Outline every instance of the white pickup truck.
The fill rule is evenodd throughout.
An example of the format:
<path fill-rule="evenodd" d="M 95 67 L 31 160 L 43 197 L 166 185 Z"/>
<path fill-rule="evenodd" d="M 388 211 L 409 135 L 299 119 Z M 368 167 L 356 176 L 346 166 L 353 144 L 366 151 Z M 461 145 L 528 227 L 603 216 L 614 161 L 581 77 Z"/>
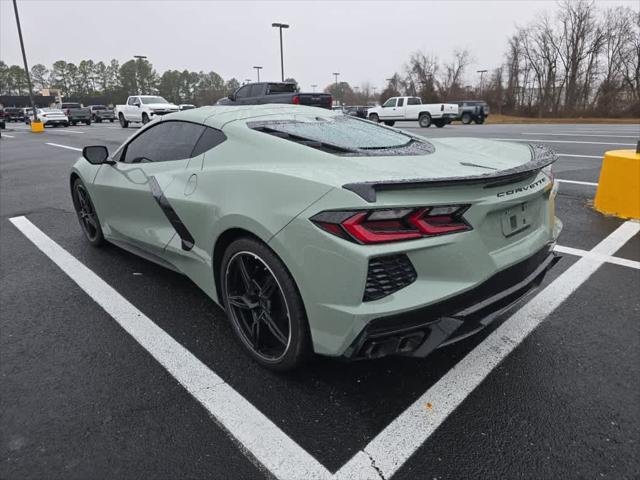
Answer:
<path fill-rule="evenodd" d="M 116 105 L 114 112 L 120 123 L 123 128 L 127 128 L 130 122 L 137 122 L 145 124 L 159 116 L 179 111 L 179 107 L 169 102 L 160 96 L 142 95 L 128 96 L 126 104 L 122 105 Z"/>
<path fill-rule="evenodd" d="M 369 120 L 376 122 L 383 122 L 387 125 L 392 126 L 397 121 L 418 121 L 420 126 L 427 129 L 432 123 L 440 129 L 457 117 L 458 111 L 458 104 L 422 104 L 421 98 L 409 96 L 399 97 L 391 97 L 381 106 L 368 109 L 367 115 Z"/>

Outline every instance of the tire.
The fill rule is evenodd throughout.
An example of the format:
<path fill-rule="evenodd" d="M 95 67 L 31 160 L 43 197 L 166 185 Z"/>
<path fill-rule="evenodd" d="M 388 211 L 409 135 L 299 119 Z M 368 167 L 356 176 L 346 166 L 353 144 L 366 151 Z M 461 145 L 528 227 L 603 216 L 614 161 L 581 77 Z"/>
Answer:
<path fill-rule="evenodd" d="M 388 126 L 393 126 L 395 123 L 395 121 L 384 121 L 384 124 Z"/>
<path fill-rule="evenodd" d="M 92 122 L 90 121 L 92 120 L 88 120 L 84 122 L 87 126 L 90 126 Z"/>
<path fill-rule="evenodd" d="M 420 127 L 424 128 L 428 128 L 431 124 L 431 115 L 428 113 L 421 113 L 418 120 Z"/>
<path fill-rule="evenodd" d="M 119 116 L 119 121 L 122 128 L 128 128 L 129 122 L 127 121 L 122 113 L 120 113 Z"/>
<path fill-rule="evenodd" d="M 448 123 L 443 119 L 436 119 L 438 120 L 434 120 L 433 123 L 437 128 L 442 128 Z"/>
<path fill-rule="evenodd" d="M 67 122 L 62 125 L 66 128 L 67 127 L 69 127 L 69 123 Z"/>
<path fill-rule="evenodd" d="M 70 123 L 73 127 L 74 126 L 77 124 L 77 121 L 70 121 Z"/>
<path fill-rule="evenodd" d="M 479 116 L 474 119 L 475 123 L 479 125 L 484 123 L 485 119 L 485 117 L 481 116 Z"/>
<path fill-rule="evenodd" d="M 377 114 L 373 113 L 374 114 L 369 115 L 369 120 L 373 122 L 378 123 L 380 122 L 379 116 Z"/>
<path fill-rule="evenodd" d="M 472 117 L 470 113 L 466 112 L 462 114 L 461 119 L 462 123 L 466 125 L 470 124 L 472 120 Z"/>
<path fill-rule="evenodd" d="M 97 247 L 102 245 L 105 241 L 98 217 L 87 189 L 81 179 L 77 178 L 74 182 L 72 188 L 72 198 L 75 210 L 81 227 L 85 237 L 90 244 Z"/>
<path fill-rule="evenodd" d="M 268 246 L 258 240 L 246 237 L 238 239 L 231 243 L 224 253 L 221 265 L 220 276 L 222 301 L 235 334 L 240 343 L 253 359 L 266 368 L 276 371 L 285 371 L 300 367 L 312 354 L 308 323 L 303 303 L 294 281 L 285 265 Z M 264 296 L 261 286 L 272 293 Z M 264 319 L 267 314 L 270 321 Z"/>
<path fill-rule="evenodd" d="M 114 123 L 114 119 L 113 118 L 109 120 L 111 121 L 109 122 Z"/>
<path fill-rule="evenodd" d="M 142 116 L 142 123 L 143 125 L 147 124 L 150 120 L 147 114 L 145 113 L 143 113 Z"/>

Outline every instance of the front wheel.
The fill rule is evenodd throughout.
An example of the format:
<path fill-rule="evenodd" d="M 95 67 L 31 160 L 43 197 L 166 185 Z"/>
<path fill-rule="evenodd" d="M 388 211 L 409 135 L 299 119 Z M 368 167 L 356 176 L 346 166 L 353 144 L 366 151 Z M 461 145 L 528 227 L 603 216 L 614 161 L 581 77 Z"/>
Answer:
<path fill-rule="evenodd" d="M 145 113 L 143 113 L 142 116 L 142 123 L 143 125 L 148 123 L 150 120 L 147 114 Z"/>
<path fill-rule="evenodd" d="M 472 118 L 471 114 L 466 112 L 465 114 L 464 112 L 461 118 L 462 123 L 466 125 L 470 124 L 472 120 Z"/>
<path fill-rule="evenodd" d="M 485 117 L 483 116 L 479 116 L 475 118 L 475 123 L 478 124 L 483 124 L 485 120 Z"/>
<path fill-rule="evenodd" d="M 380 122 L 379 116 L 378 115 L 374 113 L 374 114 L 369 115 L 369 120 L 373 122 L 378 123 Z"/>
<path fill-rule="evenodd" d="M 284 264 L 267 245 L 253 238 L 240 238 L 232 243 L 224 253 L 220 274 L 222 298 L 224 306 L 235 333 L 241 344 L 256 361 L 266 368 L 277 371 L 286 371 L 300 366 L 311 354 L 310 338 L 307 319 L 302 300 L 294 281 Z"/>
<path fill-rule="evenodd" d="M 97 214 L 87 189 L 81 179 L 77 178 L 74 182 L 72 188 L 72 200 L 82 229 L 86 239 L 92 246 L 99 246 L 104 243 L 104 238 Z"/>
<path fill-rule="evenodd" d="M 114 119 L 113 118 L 109 120 L 111 121 L 109 122 L 114 123 Z"/>
<path fill-rule="evenodd" d="M 431 117 L 429 113 L 424 113 L 420 114 L 418 122 L 419 122 L 419 126 L 423 128 L 428 128 L 431 124 Z"/>
<path fill-rule="evenodd" d="M 86 120 L 84 123 L 88 126 L 90 126 L 92 122 L 90 121 L 92 120 Z"/>
<path fill-rule="evenodd" d="M 129 122 L 127 121 L 122 113 L 120 113 L 119 116 L 119 122 L 122 128 L 128 128 Z"/>

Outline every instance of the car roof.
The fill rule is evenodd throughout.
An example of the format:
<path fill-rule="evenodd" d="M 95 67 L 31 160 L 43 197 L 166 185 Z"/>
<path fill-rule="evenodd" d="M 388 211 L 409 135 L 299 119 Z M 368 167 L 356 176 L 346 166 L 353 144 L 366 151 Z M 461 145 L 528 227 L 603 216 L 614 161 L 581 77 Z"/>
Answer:
<path fill-rule="evenodd" d="M 298 114 L 314 114 L 326 116 L 341 115 L 336 113 L 331 110 L 322 108 L 297 105 L 277 104 L 267 104 L 263 105 L 243 105 L 233 106 L 219 105 L 202 107 L 173 113 L 163 117 L 169 120 L 179 120 L 190 121 L 207 125 L 214 128 L 222 129 L 225 124 L 239 120 L 247 120 L 253 118 L 268 116 L 286 116 Z"/>

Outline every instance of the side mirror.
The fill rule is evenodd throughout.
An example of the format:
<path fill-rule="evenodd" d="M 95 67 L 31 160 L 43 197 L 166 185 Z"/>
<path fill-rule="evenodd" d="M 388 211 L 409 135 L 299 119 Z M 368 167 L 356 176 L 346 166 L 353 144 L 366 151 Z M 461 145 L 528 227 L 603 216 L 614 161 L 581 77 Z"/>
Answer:
<path fill-rule="evenodd" d="M 113 163 L 111 162 L 106 162 L 109 156 L 109 152 L 106 146 L 98 145 L 93 146 L 85 146 L 82 151 L 83 157 L 90 163 L 96 165 L 107 163 Z"/>
<path fill-rule="evenodd" d="M 235 94 L 230 94 L 227 98 L 232 101 L 236 101 L 236 97 Z"/>

